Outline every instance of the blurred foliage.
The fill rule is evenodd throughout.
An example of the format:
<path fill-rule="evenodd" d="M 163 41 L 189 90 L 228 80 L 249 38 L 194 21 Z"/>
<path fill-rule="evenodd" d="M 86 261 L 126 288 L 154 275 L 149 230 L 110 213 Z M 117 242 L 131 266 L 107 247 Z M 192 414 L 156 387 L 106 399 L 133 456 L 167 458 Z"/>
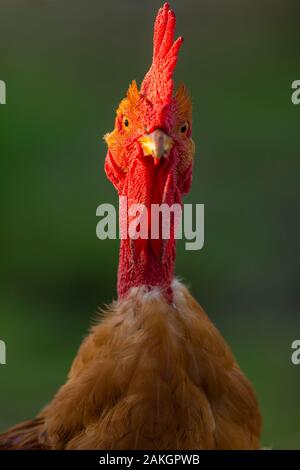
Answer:
<path fill-rule="evenodd" d="M 118 0 L 114 2 L 73 0 L 2 0 L 0 6 L 0 78 L 7 82 L 7 106 L 0 106 L 0 206 L 1 210 L 0 319 L 0 338 L 7 342 L 7 366 L 1 366 L 0 429 L 32 416 L 46 403 L 64 380 L 71 362 L 97 308 L 115 297 L 116 270 L 118 261 L 118 241 L 98 241 L 95 234 L 97 206 L 103 202 L 117 203 L 117 195 L 102 171 L 106 151 L 102 135 L 113 127 L 115 109 L 133 77 L 141 81 L 150 64 L 152 24 L 159 1 Z M 222 0 L 173 1 L 178 18 L 178 33 L 186 37 L 175 76 L 191 89 L 194 105 L 194 135 L 197 151 L 193 188 L 186 202 L 205 203 L 205 248 L 198 252 L 185 252 L 183 242 L 179 242 L 177 269 L 230 344 L 242 368 L 254 383 L 264 416 L 263 444 L 277 448 L 300 448 L 300 410 L 298 404 L 300 388 L 300 369 L 290 364 L 290 343 L 299 336 L 299 268 L 298 243 L 299 233 L 300 107 L 291 105 L 291 82 L 300 78 L 299 6 L 297 1 Z"/>

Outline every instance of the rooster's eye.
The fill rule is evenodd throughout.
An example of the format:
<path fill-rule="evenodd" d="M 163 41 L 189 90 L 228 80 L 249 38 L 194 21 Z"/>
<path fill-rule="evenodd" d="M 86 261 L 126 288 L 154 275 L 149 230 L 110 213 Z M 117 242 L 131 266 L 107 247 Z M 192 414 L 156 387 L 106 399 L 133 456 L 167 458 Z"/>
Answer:
<path fill-rule="evenodd" d="M 126 117 L 124 120 L 124 126 L 128 128 L 129 126 L 129 121 Z"/>
<path fill-rule="evenodd" d="M 186 122 L 181 126 L 180 131 L 183 135 L 184 134 L 187 132 L 188 128 L 188 123 Z"/>

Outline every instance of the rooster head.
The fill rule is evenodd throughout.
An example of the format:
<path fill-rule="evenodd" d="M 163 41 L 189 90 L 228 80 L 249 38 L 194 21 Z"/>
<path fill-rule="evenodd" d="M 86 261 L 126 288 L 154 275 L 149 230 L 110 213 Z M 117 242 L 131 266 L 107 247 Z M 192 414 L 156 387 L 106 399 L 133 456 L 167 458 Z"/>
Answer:
<path fill-rule="evenodd" d="M 184 173 L 191 164 L 194 153 L 194 144 L 191 137 L 192 129 L 192 104 L 186 88 L 182 83 L 174 94 L 173 73 L 176 65 L 178 53 L 184 38 L 180 37 L 174 42 L 175 23 L 176 23 L 175 15 L 166 2 L 158 13 L 154 26 L 153 55 L 152 65 L 145 77 L 139 90 L 135 80 L 129 86 L 126 96 L 121 102 L 117 110 L 114 131 L 105 135 L 105 139 L 116 164 L 126 173 L 137 159 L 150 168 L 153 166 L 157 167 L 157 172 L 162 166 L 176 167 L 179 173 Z"/>

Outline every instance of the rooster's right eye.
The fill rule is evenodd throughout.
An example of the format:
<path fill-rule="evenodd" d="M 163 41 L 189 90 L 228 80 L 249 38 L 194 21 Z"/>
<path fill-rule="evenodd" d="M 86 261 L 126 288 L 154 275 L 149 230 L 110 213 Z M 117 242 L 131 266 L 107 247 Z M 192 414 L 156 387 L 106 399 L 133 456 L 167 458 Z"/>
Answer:
<path fill-rule="evenodd" d="M 125 127 L 129 127 L 129 121 L 126 117 L 124 120 L 124 125 Z"/>

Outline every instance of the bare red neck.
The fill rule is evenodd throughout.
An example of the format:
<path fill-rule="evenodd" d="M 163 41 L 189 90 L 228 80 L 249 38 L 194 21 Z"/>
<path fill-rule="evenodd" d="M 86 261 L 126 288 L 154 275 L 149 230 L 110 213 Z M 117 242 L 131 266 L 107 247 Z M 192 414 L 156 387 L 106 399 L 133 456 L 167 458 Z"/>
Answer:
<path fill-rule="evenodd" d="M 155 167 L 152 161 L 147 165 L 137 160 L 131 167 L 126 175 L 123 187 L 119 194 L 125 196 L 127 204 L 122 201 L 119 211 L 123 234 L 127 228 L 127 238 L 120 241 L 120 255 L 118 275 L 118 293 L 122 298 L 131 287 L 144 285 L 148 288 L 159 287 L 170 301 L 171 299 L 171 284 L 174 274 L 175 255 L 174 222 L 172 215 L 170 219 L 170 235 L 168 239 L 162 239 L 162 218 L 159 219 L 158 239 L 151 238 L 153 225 L 158 223 L 151 216 L 151 204 L 159 205 L 163 203 L 170 207 L 174 202 L 181 203 L 180 193 L 176 188 L 176 174 L 172 165 L 168 162 L 163 162 L 160 167 Z M 148 231 L 148 238 L 132 238 L 133 234 L 129 224 L 135 225 L 137 216 L 140 216 L 140 212 L 132 213 L 133 204 L 143 204 Z M 138 225 L 139 235 L 146 235 Z"/>

